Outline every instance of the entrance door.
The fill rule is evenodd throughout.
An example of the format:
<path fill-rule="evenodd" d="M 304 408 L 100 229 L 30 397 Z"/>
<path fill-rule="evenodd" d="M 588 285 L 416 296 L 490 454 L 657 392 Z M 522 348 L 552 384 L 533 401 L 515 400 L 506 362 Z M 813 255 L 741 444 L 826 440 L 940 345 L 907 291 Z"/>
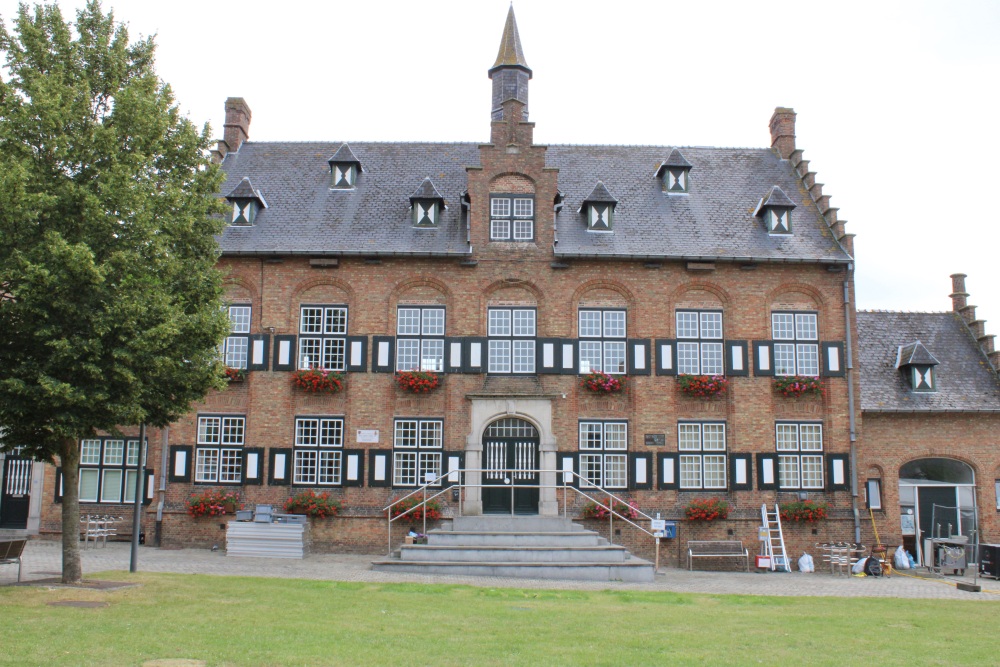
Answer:
<path fill-rule="evenodd" d="M 489 514 L 527 514 L 538 514 L 539 494 L 538 449 L 539 439 L 537 431 L 529 422 L 514 418 L 505 418 L 492 423 L 486 430 L 483 440 L 485 467 L 483 475 L 483 483 L 490 486 L 482 489 L 483 512 Z"/>
<path fill-rule="evenodd" d="M 919 516 L 919 524 L 921 540 L 936 537 L 949 537 L 960 533 L 959 517 L 957 509 L 957 503 L 956 488 L 951 486 L 922 486 L 917 489 Z M 949 524 L 951 528 L 949 533 Z"/>
<path fill-rule="evenodd" d="M 32 461 L 8 455 L 4 460 L 0 494 L 0 528 L 11 529 L 26 529 L 29 510 Z"/>

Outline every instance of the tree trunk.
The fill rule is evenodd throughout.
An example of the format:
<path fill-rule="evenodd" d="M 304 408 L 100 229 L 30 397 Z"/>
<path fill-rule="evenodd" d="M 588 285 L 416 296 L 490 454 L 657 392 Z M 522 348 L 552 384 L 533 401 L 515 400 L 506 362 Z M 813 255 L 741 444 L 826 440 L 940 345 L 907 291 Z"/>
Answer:
<path fill-rule="evenodd" d="M 80 450 L 75 439 L 65 439 L 62 443 L 60 452 L 63 480 L 62 519 L 62 536 L 63 554 L 62 583 L 67 584 L 78 583 L 82 577 L 82 570 L 79 544 L 80 516 L 79 503 L 79 466 Z"/>

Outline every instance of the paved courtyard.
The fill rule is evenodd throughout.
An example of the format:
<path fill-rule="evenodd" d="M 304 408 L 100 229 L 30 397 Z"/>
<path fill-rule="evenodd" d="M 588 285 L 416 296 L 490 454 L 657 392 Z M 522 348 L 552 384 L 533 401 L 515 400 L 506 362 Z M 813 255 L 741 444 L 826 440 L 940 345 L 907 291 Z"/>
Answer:
<path fill-rule="evenodd" d="M 612 590 L 640 590 L 694 593 L 796 596 L 923 598 L 1000 601 L 1000 580 L 979 579 L 984 592 L 971 593 L 958 590 L 954 584 L 959 581 L 972 582 L 971 577 L 929 578 L 897 574 L 889 578 L 861 578 L 824 573 L 712 572 L 663 568 L 653 583 L 584 582 L 490 577 L 475 577 L 376 572 L 369 565 L 382 555 L 314 554 L 302 560 L 229 557 L 222 550 L 190 549 L 171 550 L 142 546 L 139 550 L 138 571 L 143 572 L 160 572 L 233 576 L 272 577 L 359 582 L 396 582 L 458 584 L 489 587 Z M 33 540 L 27 545 L 24 556 L 23 581 L 50 579 L 61 574 L 61 543 Z M 110 542 L 106 547 L 99 546 L 81 550 L 84 577 L 98 573 L 129 572 L 130 545 Z M 17 566 L 3 564 L 0 568 L 0 586 L 16 582 Z"/>

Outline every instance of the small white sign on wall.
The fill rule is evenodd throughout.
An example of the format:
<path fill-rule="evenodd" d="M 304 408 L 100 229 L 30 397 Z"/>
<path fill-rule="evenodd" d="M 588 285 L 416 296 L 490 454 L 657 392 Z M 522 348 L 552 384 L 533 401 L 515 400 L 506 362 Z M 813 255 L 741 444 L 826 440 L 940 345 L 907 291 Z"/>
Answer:
<path fill-rule="evenodd" d="M 359 443 L 379 443 L 379 430 L 373 430 L 359 429 L 357 432 L 357 436 L 356 441 Z"/>

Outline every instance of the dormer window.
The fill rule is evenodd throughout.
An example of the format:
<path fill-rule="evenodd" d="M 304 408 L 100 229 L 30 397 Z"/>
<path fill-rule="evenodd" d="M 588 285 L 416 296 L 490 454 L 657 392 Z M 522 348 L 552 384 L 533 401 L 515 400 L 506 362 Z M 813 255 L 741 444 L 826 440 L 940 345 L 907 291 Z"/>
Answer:
<path fill-rule="evenodd" d="M 328 161 L 330 168 L 332 189 L 352 189 L 356 184 L 358 173 L 362 171 L 361 164 L 347 144 L 343 144 L 338 150 Z"/>
<path fill-rule="evenodd" d="M 910 388 L 915 392 L 932 392 L 936 391 L 934 367 L 940 363 L 936 359 L 919 340 L 915 342 L 898 348 L 896 367 L 905 373 Z"/>
<path fill-rule="evenodd" d="M 602 182 L 598 181 L 596 186 L 589 196 L 584 199 L 581 209 L 586 216 L 589 231 L 612 231 L 614 211 L 618 201 L 610 193 Z"/>
<path fill-rule="evenodd" d="M 662 180 L 663 191 L 669 194 L 685 194 L 689 192 L 689 173 L 692 167 L 679 150 L 673 149 L 667 159 L 663 161 L 657 171 L 656 177 Z"/>
<path fill-rule="evenodd" d="M 444 200 L 428 177 L 427 177 L 410 197 L 410 201 L 413 214 L 413 225 L 419 227 L 433 227 L 437 225 L 444 206 Z"/>
<path fill-rule="evenodd" d="M 774 186 L 766 198 L 762 199 L 757 208 L 755 215 L 763 218 L 768 234 L 792 234 L 791 213 L 795 205 L 778 186 Z"/>
<path fill-rule="evenodd" d="M 229 223 L 236 226 L 249 226 L 254 224 L 257 214 L 260 209 L 268 207 L 259 190 L 254 189 L 248 177 L 244 179 L 225 197 L 232 205 L 232 215 Z"/>

